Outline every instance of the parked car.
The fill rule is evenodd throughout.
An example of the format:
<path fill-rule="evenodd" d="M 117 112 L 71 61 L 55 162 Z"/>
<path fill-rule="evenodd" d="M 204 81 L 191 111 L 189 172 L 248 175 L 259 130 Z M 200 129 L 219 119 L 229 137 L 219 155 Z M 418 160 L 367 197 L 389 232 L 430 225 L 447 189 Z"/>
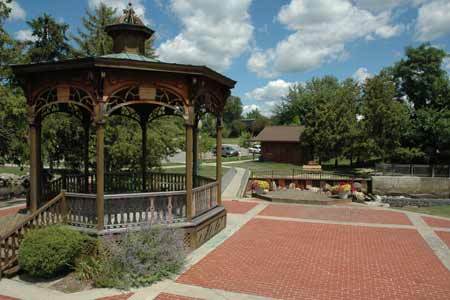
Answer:
<path fill-rule="evenodd" d="M 222 157 L 228 157 L 239 156 L 240 154 L 239 150 L 236 148 L 232 146 L 228 145 L 223 145 L 222 148 L 222 154 L 221 152 Z M 214 155 L 216 155 L 216 148 L 214 148 L 212 152 L 213 152 Z"/>
<path fill-rule="evenodd" d="M 256 144 L 252 146 L 248 149 L 249 151 L 249 153 L 260 154 L 261 152 L 261 145 L 257 144 Z"/>

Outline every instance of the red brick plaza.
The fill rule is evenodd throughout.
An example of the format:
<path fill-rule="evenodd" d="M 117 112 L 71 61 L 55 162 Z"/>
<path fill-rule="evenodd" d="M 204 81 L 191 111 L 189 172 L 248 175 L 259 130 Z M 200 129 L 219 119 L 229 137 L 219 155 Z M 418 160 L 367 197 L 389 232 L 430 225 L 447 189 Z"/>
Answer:
<path fill-rule="evenodd" d="M 429 217 L 407 212 L 350 205 L 330 207 L 276 204 L 258 201 L 223 201 L 228 213 L 228 228 L 207 244 L 190 255 L 189 264 L 185 272 L 167 283 L 101 299 L 146 299 L 169 300 L 214 299 L 426 299 L 450 299 L 450 219 Z M 15 299 L 0 296 L 0 299 Z"/>
<path fill-rule="evenodd" d="M 302 206 L 292 205 L 268 205 L 232 236 L 178 278 L 178 283 L 212 289 L 280 299 L 450 299 L 450 272 L 436 255 L 409 219 L 407 214 L 401 212 L 367 208 Z M 442 227 L 450 222 L 442 219 L 425 217 L 426 225 Z M 248 203 L 233 202 L 233 211 L 239 211 L 238 206 L 242 205 L 242 210 L 246 210 Z M 437 232 L 438 236 L 448 243 L 450 232 Z M 345 222 L 345 224 L 332 224 L 332 222 Z"/>

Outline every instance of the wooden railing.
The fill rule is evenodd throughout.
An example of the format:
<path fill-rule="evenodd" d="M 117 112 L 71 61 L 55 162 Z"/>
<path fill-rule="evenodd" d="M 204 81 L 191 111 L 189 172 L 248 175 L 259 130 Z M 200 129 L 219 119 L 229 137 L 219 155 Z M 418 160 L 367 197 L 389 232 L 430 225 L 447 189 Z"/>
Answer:
<path fill-rule="evenodd" d="M 0 237 L 0 279 L 4 271 L 14 267 L 17 263 L 19 247 L 24 237 L 25 233 L 31 229 L 56 224 L 64 223 L 66 220 L 67 211 L 66 198 L 64 193 L 60 193 L 59 195 L 47 203 L 16 226 L 11 231 Z"/>
<path fill-rule="evenodd" d="M 165 192 L 151 193 L 131 194 L 105 195 L 105 228 L 109 229 L 134 226 L 138 226 L 144 224 L 168 224 L 185 221 L 187 216 L 186 209 L 186 191 L 176 191 L 174 192 Z"/>
<path fill-rule="evenodd" d="M 213 182 L 206 185 L 201 186 L 193 189 L 193 200 L 194 212 L 195 216 L 198 216 L 213 208 L 217 206 L 217 189 L 218 185 L 217 182 Z"/>

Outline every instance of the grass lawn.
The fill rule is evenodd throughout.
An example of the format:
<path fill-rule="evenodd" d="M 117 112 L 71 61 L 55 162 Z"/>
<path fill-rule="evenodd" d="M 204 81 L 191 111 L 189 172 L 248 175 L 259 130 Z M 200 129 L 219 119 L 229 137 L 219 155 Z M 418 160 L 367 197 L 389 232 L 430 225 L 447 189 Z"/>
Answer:
<path fill-rule="evenodd" d="M 294 169 L 301 169 L 301 166 L 286 163 L 264 162 L 256 161 L 252 161 L 254 162 L 246 162 L 233 164 L 233 167 L 236 167 L 245 168 L 257 171 L 267 171 L 272 170 L 277 171 L 284 170 L 288 171 Z"/>
<path fill-rule="evenodd" d="M 0 166 L 0 173 L 6 173 L 18 175 L 26 175 L 28 172 L 28 168 L 12 167 Z"/>
<path fill-rule="evenodd" d="M 247 156 L 243 156 L 227 157 L 222 157 L 222 162 L 228 162 L 244 160 L 252 160 L 253 158 L 253 156 L 251 155 Z M 202 162 L 209 163 L 215 163 L 216 161 L 215 157 L 214 159 L 203 159 Z M 256 159 L 259 156 L 255 156 Z"/>
<path fill-rule="evenodd" d="M 237 145 L 235 144 L 239 145 L 240 138 L 238 137 L 236 138 L 223 138 L 222 140 L 222 144 L 230 144 Z"/>
<path fill-rule="evenodd" d="M 216 170 L 215 166 L 201 166 L 200 169 L 199 175 L 202 176 L 212 178 L 216 178 Z M 163 169 L 163 172 L 170 173 L 184 173 L 185 171 L 185 167 L 179 167 L 181 168 L 177 168 Z M 222 174 L 225 174 L 228 170 L 230 168 L 224 167 L 222 167 Z"/>
<path fill-rule="evenodd" d="M 433 215 L 450 218 L 450 205 L 443 205 L 441 206 L 421 207 L 417 208 L 413 207 L 406 207 L 401 209 L 409 211 L 414 212 L 428 214 Z"/>

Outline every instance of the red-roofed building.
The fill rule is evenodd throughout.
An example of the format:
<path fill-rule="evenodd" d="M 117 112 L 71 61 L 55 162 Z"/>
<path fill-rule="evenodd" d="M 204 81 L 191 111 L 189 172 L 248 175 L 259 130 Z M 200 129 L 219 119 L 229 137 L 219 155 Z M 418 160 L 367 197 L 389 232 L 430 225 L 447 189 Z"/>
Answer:
<path fill-rule="evenodd" d="M 261 142 L 261 155 L 263 160 L 276 162 L 297 164 L 302 165 L 307 163 L 311 158 L 309 150 L 301 145 L 301 137 L 304 130 L 304 126 L 267 126 L 252 140 Z"/>

